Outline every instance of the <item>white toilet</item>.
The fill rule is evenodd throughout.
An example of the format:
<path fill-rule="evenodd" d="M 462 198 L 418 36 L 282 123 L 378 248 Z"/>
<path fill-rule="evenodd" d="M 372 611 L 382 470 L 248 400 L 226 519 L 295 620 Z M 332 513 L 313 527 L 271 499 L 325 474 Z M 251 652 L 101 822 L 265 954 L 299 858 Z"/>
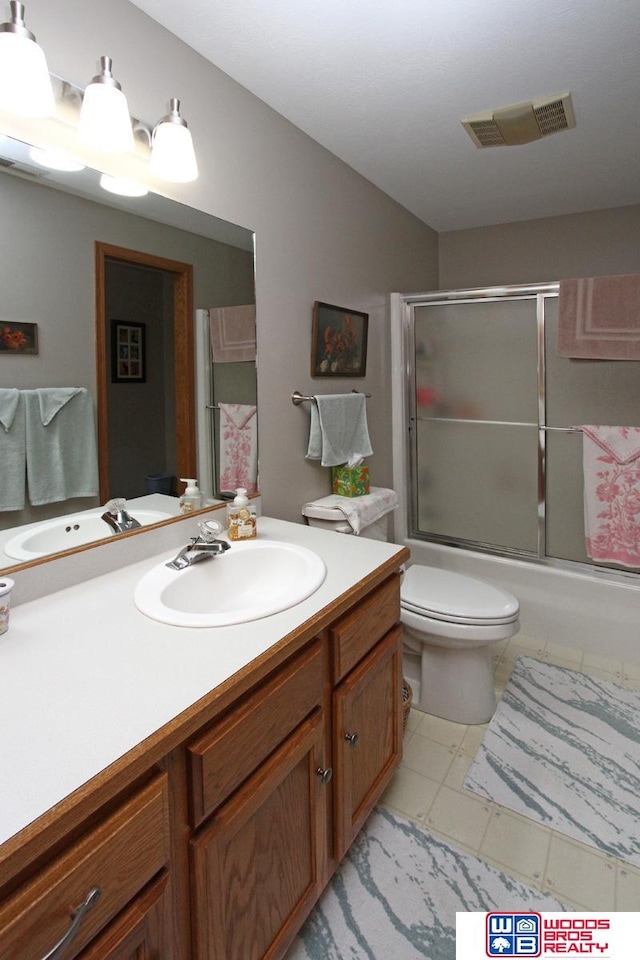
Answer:
<path fill-rule="evenodd" d="M 413 690 L 413 705 L 426 713 L 464 724 L 478 724 L 490 720 L 496 705 L 493 682 L 491 643 L 513 637 L 519 630 L 519 602 L 511 594 L 493 585 L 450 571 L 414 564 L 405 569 L 401 586 L 401 619 L 404 629 L 404 672 Z M 317 502 L 305 505 L 302 512 L 309 524 L 348 534 L 353 532 L 343 513 L 333 505 Z M 380 540 L 387 540 L 388 514 L 361 531 L 360 536 Z"/>

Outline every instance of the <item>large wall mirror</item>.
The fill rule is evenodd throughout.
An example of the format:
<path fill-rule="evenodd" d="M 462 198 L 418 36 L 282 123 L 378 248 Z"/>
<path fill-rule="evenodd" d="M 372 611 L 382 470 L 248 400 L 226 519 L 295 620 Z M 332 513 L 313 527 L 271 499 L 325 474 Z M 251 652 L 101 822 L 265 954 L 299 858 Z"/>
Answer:
<path fill-rule="evenodd" d="M 255 317 L 254 238 L 252 232 L 157 195 L 129 198 L 104 192 L 96 170 L 62 174 L 37 165 L 26 144 L 0 137 L 0 339 L 0 458 L 5 464 L 0 485 L 0 570 L 6 571 L 23 562 L 113 535 L 99 515 L 108 499 L 123 497 L 132 516 L 136 504 L 143 525 L 178 513 L 179 477 L 198 476 L 205 498 L 217 498 L 229 485 L 221 474 L 220 405 L 250 410 L 257 402 L 255 349 L 246 338 L 248 318 Z M 62 438 L 78 464 L 78 485 L 50 475 L 51 457 L 41 451 L 38 429 L 45 430 L 46 413 L 80 401 L 83 396 L 92 410 L 89 420 L 76 420 L 75 435 Z M 42 426 L 15 430 L 11 409 L 16 389 L 32 406 L 37 395 Z M 95 455 L 95 493 L 87 496 L 82 479 L 90 457 Z M 9 488 L 12 475 L 24 484 L 23 500 Z M 239 316 L 243 332 L 236 347 L 233 324 Z M 82 524 L 58 523 L 81 516 Z M 52 445 L 52 430 L 42 443 Z M 59 540 L 65 524 L 68 540 Z M 34 418 L 27 405 L 25 419 Z"/>

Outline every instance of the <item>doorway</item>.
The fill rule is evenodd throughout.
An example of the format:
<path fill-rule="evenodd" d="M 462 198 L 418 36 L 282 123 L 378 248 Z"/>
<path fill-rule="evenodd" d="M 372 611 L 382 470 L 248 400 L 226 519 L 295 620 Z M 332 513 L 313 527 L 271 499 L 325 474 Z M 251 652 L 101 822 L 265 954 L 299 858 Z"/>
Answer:
<path fill-rule="evenodd" d="M 115 497 L 129 498 L 146 494 L 145 477 L 150 474 L 165 474 L 171 477 L 170 493 L 178 495 L 177 478 L 196 474 L 195 388 L 193 309 L 193 265 L 100 242 L 95 242 L 96 303 L 97 412 L 100 503 Z"/>

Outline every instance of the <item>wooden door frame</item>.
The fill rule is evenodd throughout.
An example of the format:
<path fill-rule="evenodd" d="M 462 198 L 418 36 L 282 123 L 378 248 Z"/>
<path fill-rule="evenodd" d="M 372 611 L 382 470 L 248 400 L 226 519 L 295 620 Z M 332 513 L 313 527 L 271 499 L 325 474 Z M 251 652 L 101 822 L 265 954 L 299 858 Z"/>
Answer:
<path fill-rule="evenodd" d="M 107 501 L 109 494 L 109 468 L 107 390 L 109 373 L 107 366 L 106 260 L 115 260 L 158 269 L 173 275 L 173 333 L 175 384 L 176 465 L 178 478 L 196 476 L 196 425 L 193 304 L 193 266 L 189 264 L 97 241 L 95 245 L 97 425 L 99 470 L 99 494 L 101 504 Z"/>

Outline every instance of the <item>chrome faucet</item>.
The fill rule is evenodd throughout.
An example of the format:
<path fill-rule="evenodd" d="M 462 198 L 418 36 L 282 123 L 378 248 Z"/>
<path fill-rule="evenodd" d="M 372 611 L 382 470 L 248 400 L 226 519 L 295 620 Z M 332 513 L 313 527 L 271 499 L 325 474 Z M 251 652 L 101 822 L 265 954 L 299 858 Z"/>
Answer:
<path fill-rule="evenodd" d="M 200 535 L 192 538 L 188 544 L 182 548 L 173 560 L 166 563 L 167 567 L 177 570 L 181 570 L 202 560 L 221 555 L 230 548 L 230 544 L 226 541 L 215 538 L 222 528 L 216 520 L 204 520 L 199 522 Z"/>
<path fill-rule="evenodd" d="M 101 515 L 101 519 L 107 523 L 114 533 L 124 532 L 141 527 L 140 522 L 131 516 L 125 509 L 125 500 L 122 498 L 118 498 L 108 501 L 105 505 L 105 512 Z"/>

